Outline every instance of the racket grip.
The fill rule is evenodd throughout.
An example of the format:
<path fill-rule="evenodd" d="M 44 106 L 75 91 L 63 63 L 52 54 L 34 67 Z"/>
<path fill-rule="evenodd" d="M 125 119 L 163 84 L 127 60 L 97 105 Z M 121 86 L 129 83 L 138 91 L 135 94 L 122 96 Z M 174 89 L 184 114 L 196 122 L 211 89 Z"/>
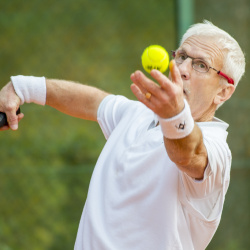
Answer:
<path fill-rule="evenodd" d="M 2 127 L 6 125 L 8 125 L 7 118 L 6 114 L 2 112 L 0 112 L 0 127 Z M 18 114 L 22 111 L 20 111 L 20 107 L 19 107 L 16 113 L 17 114 Z"/>

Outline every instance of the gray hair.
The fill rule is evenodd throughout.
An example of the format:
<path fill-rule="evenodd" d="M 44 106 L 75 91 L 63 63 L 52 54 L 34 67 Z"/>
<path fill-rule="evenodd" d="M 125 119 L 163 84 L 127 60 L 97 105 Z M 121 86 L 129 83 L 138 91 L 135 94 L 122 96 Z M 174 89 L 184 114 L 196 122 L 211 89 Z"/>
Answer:
<path fill-rule="evenodd" d="M 180 42 L 180 45 L 188 38 L 194 35 L 196 35 L 208 37 L 212 37 L 217 43 L 223 51 L 225 56 L 223 64 L 223 68 L 220 70 L 229 76 L 234 80 L 234 86 L 236 87 L 240 80 L 244 74 L 245 70 L 245 57 L 237 41 L 231 36 L 226 32 L 214 25 L 210 22 L 204 19 L 203 23 L 194 24 L 189 28 L 183 36 Z"/>

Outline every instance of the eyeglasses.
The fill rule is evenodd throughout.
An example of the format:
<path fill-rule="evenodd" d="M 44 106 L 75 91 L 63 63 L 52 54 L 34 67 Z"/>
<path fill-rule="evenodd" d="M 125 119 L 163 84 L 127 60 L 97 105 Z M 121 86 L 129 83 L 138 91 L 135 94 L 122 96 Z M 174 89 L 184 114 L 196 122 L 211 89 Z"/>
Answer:
<path fill-rule="evenodd" d="M 226 74 L 220 71 L 219 71 L 212 67 L 206 62 L 205 61 L 198 58 L 194 58 L 187 55 L 186 52 L 182 51 L 172 51 L 172 55 L 174 58 L 177 64 L 182 64 L 187 58 L 191 58 L 192 60 L 192 65 L 193 69 L 199 72 L 204 73 L 208 72 L 211 68 L 212 69 L 219 75 L 227 79 L 227 82 L 230 84 L 234 84 L 234 80 L 226 75 Z"/>

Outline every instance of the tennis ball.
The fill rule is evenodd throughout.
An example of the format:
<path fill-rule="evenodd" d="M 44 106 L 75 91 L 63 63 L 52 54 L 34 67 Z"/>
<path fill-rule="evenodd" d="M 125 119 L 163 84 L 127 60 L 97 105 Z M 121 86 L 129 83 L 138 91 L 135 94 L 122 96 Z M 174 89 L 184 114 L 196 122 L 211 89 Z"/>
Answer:
<path fill-rule="evenodd" d="M 145 49 L 141 57 L 143 67 L 149 74 L 152 69 L 156 69 L 163 73 L 164 72 L 167 70 L 169 63 L 169 57 L 168 53 L 162 46 L 158 45 L 151 45 Z"/>

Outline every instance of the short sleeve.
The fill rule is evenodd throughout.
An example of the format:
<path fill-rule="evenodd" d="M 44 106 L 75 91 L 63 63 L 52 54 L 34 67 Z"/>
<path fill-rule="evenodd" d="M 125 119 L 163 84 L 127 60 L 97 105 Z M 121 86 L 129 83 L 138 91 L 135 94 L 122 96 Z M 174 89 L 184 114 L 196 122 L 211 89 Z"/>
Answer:
<path fill-rule="evenodd" d="M 215 129 L 213 133 L 203 133 L 203 138 L 204 144 L 206 148 L 208 156 L 208 164 L 205 171 L 203 180 L 198 181 L 190 177 L 185 173 L 181 173 L 181 182 L 183 193 L 184 198 L 186 203 L 189 202 L 189 207 L 195 213 L 200 213 L 204 218 L 208 220 L 212 220 L 218 218 L 221 214 L 225 196 L 227 190 L 229 185 L 231 162 L 231 153 L 225 140 L 225 137 L 217 136 L 215 135 L 223 131 Z M 211 131 L 211 127 L 207 130 Z"/>
<path fill-rule="evenodd" d="M 127 116 L 131 116 L 134 112 L 136 112 L 137 107 L 141 106 L 142 104 L 138 102 L 130 100 L 123 96 L 115 95 L 108 95 L 108 96 L 104 98 L 99 107 L 97 113 L 97 120 L 99 124 L 106 139 L 108 139 L 111 134 L 120 121 Z"/>

